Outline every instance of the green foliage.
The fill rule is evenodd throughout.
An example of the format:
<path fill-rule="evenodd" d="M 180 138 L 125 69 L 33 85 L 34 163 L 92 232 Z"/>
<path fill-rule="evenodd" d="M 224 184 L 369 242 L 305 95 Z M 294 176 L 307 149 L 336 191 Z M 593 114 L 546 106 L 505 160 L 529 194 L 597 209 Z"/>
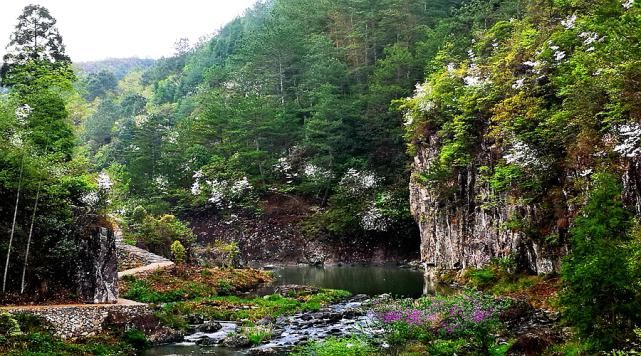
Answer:
<path fill-rule="evenodd" d="M 487 287 L 491 284 L 495 282 L 497 277 L 494 271 L 489 268 L 484 268 L 480 269 L 472 269 L 466 272 L 466 277 L 468 278 L 470 285 L 476 288 L 483 289 Z"/>
<path fill-rule="evenodd" d="M 0 334 L 4 336 L 9 338 L 18 336 L 22 334 L 19 323 L 14 317 L 14 316 L 8 313 L 2 313 L 0 316 Z"/>
<path fill-rule="evenodd" d="M 145 210 L 141 207 L 136 207 L 128 220 L 128 225 L 125 231 L 125 237 L 132 239 L 146 246 L 150 251 L 167 257 L 171 257 L 174 251 L 174 247 L 179 248 L 174 242 L 178 242 L 182 248 L 182 258 L 186 258 L 186 253 L 195 240 L 195 237 L 192 231 L 188 226 L 173 215 L 164 215 L 158 218 L 148 214 L 145 215 Z"/>
<path fill-rule="evenodd" d="M 171 248 L 171 253 L 174 258 L 174 261 L 179 264 L 180 264 L 184 263 L 186 251 L 183 245 L 177 240 L 175 240 L 171 245 L 170 250 Z"/>
<path fill-rule="evenodd" d="M 243 16 L 227 24 L 212 39 L 158 61 L 140 76 L 127 75 L 115 90 L 106 90 L 99 73 L 90 78 L 99 86 L 88 91 L 89 100 L 97 95 L 97 108 L 85 121 L 85 142 L 89 147 L 92 162 L 102 168 L 116 163 L 126 168 L 129 198 L 139 198 L 147 210 L 155 214 L 176 213 L 184 209 L 241 210 L 259 212 L 259 200 L 274 192 L 290 194 L 320 207 L 320 219 L 329 223 L 316 225 L 309 231 L 341 237 L 387 232 L 364 228 L 359 220 L 384 193 L 395 198 L 385 208 L 385 219 L 395 224 L 386 230 L 402 236 L 416 232 L 406 227 L 412 222 L 407 208 L 406 164 L 399 113 L 389 109 L 391 100 L 410 95 L 416 82 L 424 76 L 424 65 L 433 59 L 435 51 L 418 49 L 429 30 L 438 26 L 461 1 L 443 0 L 421 4 L 410 1 L 386 0 L 375 4 L 347 1 L 331 3 L 279 0 L 256 5 Z M 380 179 L 378 186 L 361 195 L 341 196 L 341 180 L 350 169 L 374 172 Z M 145 102 L 129 111 L 129 99 L 135 96 Z M 238 189 L 247 181 L 252 189 Z"/>
<path fill-rule="evenodd" d="M 262 344 L 266 340 L 272 337 L 272 332 L 270 328 L 265 326 L 253 326 L 249 327 L 243 327 L 241 333 L 246 336 L 252 345 L 258 345 Z"/>
<path fill-rule="evenodd" d="M 366 338 L 355 336 L 344 338 L 328 338 L 322 341 L 314 341 L 294 352 L 293 355 L 306 356 L 367 356 L 377 354 L 377 350 L 371 345 Z"/>
<path fill-rule="evenodd" d="M 565 315 L 571 323 L 575 325 L 580 335 L 590 340 L 596 349 L 607 349 L 620 342 L 631 330 L 630 325 L 641 322 L 641 298 L 639 300 L 641 275 L 638 269 L 633 268 L 639 248 L 638 242 L 631 238 L 631 214 L 624 208 L 621 198 L 621 186 L 617 178 L 610 174 L 603 173 L 595 176 L 587 202 L 571 229 L 572 249 L 564 261 L 562 275 L 565 287 L 560 300 L 565 310 Z"/>
<path fill-rule="evenodd" d="M 281 315 L 320 310 L 322 306 L 336 302 L 349 296 L 349 292 L 337 290 L 322 290 L 316 293 L 300 295 L 295 297 L 284 297 L 280 295 L 271 295 L 255 298 L 246 298 L 234 296 L 223 296 L 199 298 L 192 299 L 184 294 L 180 295 L 176 293 L 177 302 L 165 304 L 157 314 L 160 319 L 177 327 L 187 326 L 184 322 L 186 316 L 190 314 L 196 314 L 208 319 L 217 320 L 230 320 L 234 321 L 245 320 L 255 321 L 267 316 L 276 317 Z"/>
<path fill-rule="evenodd" d="M 123 337 L 123 341 L 129 344 L 137 350 L 143 350 L 147 348 L 151 345 L 142 331 L 135 329 L 129 329 L 124 332 Z"/>

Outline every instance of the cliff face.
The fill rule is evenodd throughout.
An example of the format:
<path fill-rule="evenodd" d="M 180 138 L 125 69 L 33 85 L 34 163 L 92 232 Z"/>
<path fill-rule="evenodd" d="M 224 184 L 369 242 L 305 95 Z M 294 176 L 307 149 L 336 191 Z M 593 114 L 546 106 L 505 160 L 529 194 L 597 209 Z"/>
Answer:
<path fill-rule="evenodd" d="M 496 149 L 486 142 L 481 144 L 473 160 L 466 168 L 458 170 L 456 177 L 450 184 L 450 193 L 445 197 L 435 189 L 431 189 L 420 183 L 414 174 L 410 182 L 410 198 L 411 210 L 420 228 L 421 240 L 421 258 L 428 266 L 440 269 L 454 269 L 474 267 L 481 267 L 494 258 L 510 257 L 514 258 L 519 269 L 540 273 L 547 273 L 559 270 L 561 256 L 565 254 L 566 247 L 563 243 L 545 244 L 538 239 L 530 238 L 526 232 L 510 228 L 509 224 L 517 217 L 523 220 L 538 221 L 548 218 L 539 216 L 537 205 L 518 206 L 510 203 L 496 204 L 484 204 L 487 197 L 499 195 L 497 201 L 510 202 L 505 193 L 493 192 L 488 182 L 480 178 L 478 171 L 481 166 L 493 168 L 497 157 Z M 428 171 L 438 158 L 440 143 L 437 135 L 431 135 L 419 147 L 413 163 L 413 173 Z M 563 224 L 552 224 L 548 231 L 552 234 L 563 236 L 565 232 Z"/>
<path fill-rule="evenodd" d="M 92 230 L 90 235 L 81 241 L 80 252 L 80 257 L 78 263 L 77 278 L 78 294 L 85 303 L 103 304 L 108 303 L 116 303 L 118 298 L 117 261 L 115 239 L 113 231 L 107 228 L 101 227 Z"/>

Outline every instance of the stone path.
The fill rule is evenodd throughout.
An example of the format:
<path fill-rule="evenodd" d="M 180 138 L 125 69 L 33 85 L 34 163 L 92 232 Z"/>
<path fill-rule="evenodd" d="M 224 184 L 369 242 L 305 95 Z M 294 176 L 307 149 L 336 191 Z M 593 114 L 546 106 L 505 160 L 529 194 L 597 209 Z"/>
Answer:
<path fill-rule="evenodd" d="M 133 275 L 143 272 L 166 268 L 175 264 L 166 258 L 152 253 L 143 249 L 124 243 L 121 230 L 117 227 L 114 231 L 116 239 L 116 248 L 122 253 L 133 256 L 137 259 L 142 261 L 146 264 L 140 267 L 129 269 L 124 271 L 118 272 L 118 277 L 121 278 L 124 276 Z"/>
<path fill-rule="evenodd" d="M 58 308 L 75 308 L 79 307 L 86 308 L 104 308 L 124 306 L 130 306 L 147 305 L 144 303 L 137 302 L 127 299 L 119 298 L 117 303 L 111 304 L 62 304 L 40 305 L 32 305 L 10 306 L 4 306 L 0 307 L 0 310 L 10 310 L 14 311 L 31 310 L 47 309 Z"/>

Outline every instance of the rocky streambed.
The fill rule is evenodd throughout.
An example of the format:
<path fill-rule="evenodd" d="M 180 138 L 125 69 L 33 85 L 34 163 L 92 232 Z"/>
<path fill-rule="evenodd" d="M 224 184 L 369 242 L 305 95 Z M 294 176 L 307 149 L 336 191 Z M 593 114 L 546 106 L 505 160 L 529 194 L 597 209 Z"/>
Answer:
<path fill-rule="evenodd" d="M 321 340 L 331 336 L 338 337 L 360 334 L 375 338 L 382 335 L 383 330 L 377 327 L 373 319 L 373 315 L 368 311 L 373 299 L 365 295 L 357 295 L 342 302 L 330 305 L 313 312 L 305 312 L 274 318 L 270 317 L 264 318 L 248 329 L 240 324 L 234 322 L 191 320 L 199 323 L 192 325 L 193 332 L 185 336 L 184 341 L 180 343 L 169 345 L 161 345 L 148 350 L 146 355 L 192 355 L 212 353 L 218 355 L 262 355 L 283 354 L 291 350 L 296 346 L 316 340 Z M 253 345 L 246 331 L 251 329 L 268 330 L 272 337 L 258 345 Z"/>

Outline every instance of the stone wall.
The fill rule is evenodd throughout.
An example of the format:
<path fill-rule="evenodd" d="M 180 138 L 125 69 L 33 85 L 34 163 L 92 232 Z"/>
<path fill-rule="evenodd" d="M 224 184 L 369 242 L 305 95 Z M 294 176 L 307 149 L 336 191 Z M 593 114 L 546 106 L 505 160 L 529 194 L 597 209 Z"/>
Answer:
<path fill-rule="evenodd" d="M 103 330 L 104 322 L 111 313 L 118 313 L 129 318 L 151 314 L 152 312 L 148 305 L 140 303 L 126 301 L 121 304 L 90 305 L 48 306 L 19 307 L 11 308 L 12 307 L 2 308 L 3 311 L 11 313 L 26 313 L 40 316 L 53 326 L 55 335 L 67 339 L 71 339 L 97 335 Z"/>

